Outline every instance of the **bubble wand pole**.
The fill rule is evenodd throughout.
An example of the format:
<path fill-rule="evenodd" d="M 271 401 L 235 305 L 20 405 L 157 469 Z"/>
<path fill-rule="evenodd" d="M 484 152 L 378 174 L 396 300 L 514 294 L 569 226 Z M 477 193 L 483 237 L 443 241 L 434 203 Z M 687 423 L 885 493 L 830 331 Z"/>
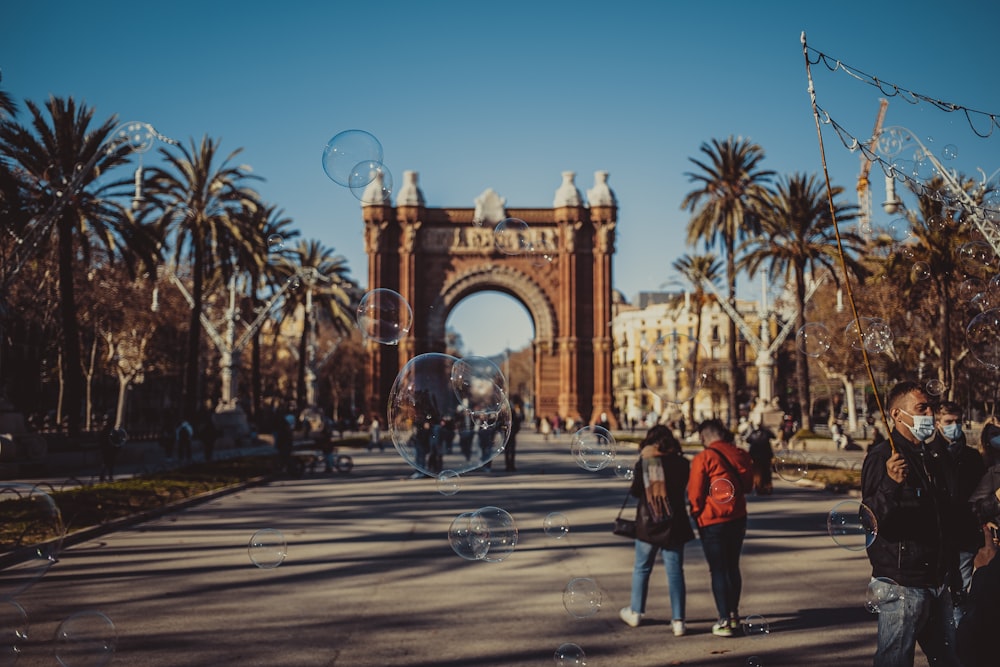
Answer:
<path fill-rule="evenodd" d="M 886 413 L 874 377 L 867 349 L 864 343 L 864 333 L 854 297 L 848 272 L 833 200 L 833 196 L 826 158 L 819 114 L 808 54 L 806 34 L 803 30 L 801 37 L 811 106 L 816 127 L 821 161 L 827 193 L 831 219 L 837 244 L 838 255 L 844 277 L 844 286 L 857 328 L 857 334 L 865 368 L 872 386 L 874 396 L 893 454 L 897 452 L 891 437 L 891 431 Z"/>

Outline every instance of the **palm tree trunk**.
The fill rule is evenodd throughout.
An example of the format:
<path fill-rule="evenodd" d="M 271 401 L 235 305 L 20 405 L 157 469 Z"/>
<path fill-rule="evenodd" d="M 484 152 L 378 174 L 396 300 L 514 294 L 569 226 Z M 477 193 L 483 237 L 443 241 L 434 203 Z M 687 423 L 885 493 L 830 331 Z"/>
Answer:
<path fill-rule="evenodd" d="M 738 395 L 739 361 L 737 357 L 737 329 L 735 321 L 729 317 L 728 353 L 729 357 L 729 390 L 728 394 L 729 412 L 727 421 L 730 427 L 734 426 L 738 419 Z M 728 300 L 732 309 L 736 311 L 736 275 L 734 242 L 729 239 L 727 251 Z"/>
<path fill-rule="evenodd" d="M 311 325 L 309 320 L 310 316 L 308 310 L 304 308 L 303 313 L 303 328 L 299 343 L 299 353 L 296 388 L 296 403 L 298 412 L 301 413 L 307 405 L 306 368 L 308 361 L 307 357 L 308 347 L 308 339 Z"/>
<path fill-rule="evenodd" d="M 65 406 L 68 418 L 68 432 L 70 436 L 76 436 L 80 434 L 81 421 L 80 416 L 83 390 L 82 361 L 79 326 L 76 313 L 75 293 L 73 280 L 74 250 L 72 221 L 63 216 L 59 221 L 58 244 L 59 270 L 60 309 L 63 334 L 63 373 L 65 381 Z"/>
<path fill-rule="evenodd" d="M 202 250 L 196 242 L 194 249 L 192 297 L 193 303 L 190 318 L 187 357 L 182 405 L 183 418 L 190 422 L 194 422 L 196 415 L 198 399 L 202 303 L 203 295 L 203 267 Z"/>

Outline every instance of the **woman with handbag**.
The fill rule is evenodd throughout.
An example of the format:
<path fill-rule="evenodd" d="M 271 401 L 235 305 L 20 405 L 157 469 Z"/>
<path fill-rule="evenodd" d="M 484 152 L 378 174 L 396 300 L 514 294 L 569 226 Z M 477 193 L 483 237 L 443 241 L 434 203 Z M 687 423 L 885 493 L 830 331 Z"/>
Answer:
<path fill-rule="evenodd" d="M 650 429 L 641 444 L 630 494 L 637 497 L 635 555 L 630 606 L 620 609 L 620 618 L 631 627 L 638 627 L 645 610 L 649 580 L 658 552 L 662 554 L 671 601 L 673 633 L 676 637 L 686 634 L 685 617 L 686 592 L 683 569 L 683 545 L 694 538 L 685 503 L 685 492 L 689 476 L 689 462 L 684 458 L 681 446 L 669 428 L 663 425 L 656 425 Z"/>

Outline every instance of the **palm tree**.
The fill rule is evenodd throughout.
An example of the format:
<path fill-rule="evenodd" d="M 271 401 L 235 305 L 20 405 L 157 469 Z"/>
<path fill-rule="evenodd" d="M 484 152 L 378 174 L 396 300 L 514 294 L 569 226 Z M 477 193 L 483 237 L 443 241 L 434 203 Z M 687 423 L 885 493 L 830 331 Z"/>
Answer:
<path fill-rule="evenodd" d="M 357 284 L 349 278 L 349 270 L 345 257 L 334 254 L 333 248 L 326 248 L 319 242 L 302 240 L 293 250 L 290 257 L 276 267 L 290 281 L 299 281 L 301 286 L 288 291 L 283 310 L 283 317 L 293 317 L 301 309 L 302 325 L 298 346 L 297 407 L 300 411 L 314 402 L 307 377 L 307 370 L 311 372 L 314 350 L 310 349 L 317 324 L 321 322 L 329 323 L 337 333 L 347 333 L 353 326 L 359 296 Z"/>
<path fill-rule="evenodd" d="M 127 160 L 129 146 L 108 144 L 116 124 L 114 116 L 96 127 L 91 127 L 94 111 L 84 105 L 77 106 L 74 100 L 50 97 L 45 106 L 51 125 L 39 107 L 30 101 L 25 102 L 32 118 L 30 128 L 9 120 L 0 121 L 0 155 L 17 177 L 30 215 L 24 236 L 31 235 L 35 247 L 54 235 L 58 258 L 60 314 L 63 344 L 61 357 L 70 434 L 79 433 L 84 384 L 74 276 L 79 269 L 88 267 L 95 244 L 106 249 L 110 257 L 123 259 L 130 269 L 138 258 L 152 266 L 156 255 L 156 241 L 148 226 L 136 223 L 113 198 L 118 183 L 102 183 L 97 180 L 104 173 Z"/>
<path fill-rule="evenodd" d="M 246 211 L 247 223 L 250 228 L 259 230 L 258 237 L 263 240 L 262 250 L 240 259 L 240 265 L 246 268 L 251 293 L 248 298 L 248 312 L 258 313 L 267 299 L 261 295 L 260 290 L 266 290 L 273 294 L 281 287 L 283 281 L 280 269 L 274 268 L 281 263 L 282 258 L 288 258 L 291 252 L 289 241 L 299 236 L 299 231 L 291 228 L 292 220 L 284 215 L 284 211 L 268 204 L 262 204 L 253 209 Z M 261 393 L 262 383 L 260 329 L 252 334 L 251 345 L 251 417 L 255 419 L 261 410 Z M 271 239 L 275 236 L 281 237 L 280 247 L 272 247 Z"/>
<path fill-rule="evenodd" d="M 840 269 L 840 259 L 825 186 L 813 175 L 796 174 L 780 178 L 774 191 L 765 193 L 762 201 L 761 220 L 762 235 L 743 244 L 744 254 L 738 266 L 753 275 L 766 264 L 771 282 L 781 280 L 794 283 L 796 306 L 796 331 L 805 326 L 806 290 L 806 273 L 814 278 L 825 272 L 837 279 Z M 796 384 L 803 428 L 812 428 L 807 356 L 800 351 L 796 356 Z M 846 267 L 852 276 L 861 279 L 868 273 L 856 256 L 861 250 L 864 241 L 854 232 L 840 232 Z M 856 206 L 835 202 L 843 192 L 843 188 L 833 187 L 835 217 L 839 223 L 857 218 Z"/>
<path fill-rule="evenodd" d="M 685 254 L 673 262 L 673 268 L 679 272 L 691 283 L 693 290 L 690 297 L 696 320 L 695 328 L 696 336 L 701 337 L 702 314 L 704 306 L 710 302 L 714 297 L 705 291 L 702 281 L 706 281 L 713 285 L 717 284 L 721 273 L 721 264 L 712 252 L 700 255 L 693 255 Z M 693 424 L 696 395 L 691 396 L 688 411 L 688 422 Z M 692 376 L 697 377 L 699 372 L 698 367 L 699 360 L 696 354 L 693 361 Z"/>
<path fill-rule="evenodd" d="M 765 153 L 760 146 L 746 139 L 730 137 L 723 141 L 713 139 L 711 143 L 703 143 L 700 148 L 708 160 L 691 159 L 701 172 L 688 173 L 689 180 L 698 184 L 697 188 L 688 193 L 682 201 L 681 208 L 693 214 L 688 226 L 688 244 L 703 240 L 707 249 L 720 244 L 725 258 L 729 305 L 736 310 L 736 243 L 749 236 L 756 236 L 760 226 L 757 210 L 759 203 L 774 172 L 759 168 Z M 730 377 L 729 386 L 729 420 L 735 420 L 738 413 L 737 396 L 740 372 L 736 349 L 737 338 L 735 321 L 729 320 L 728 351 Z"/>
<path fill-rule="evenodd" d="M 199 403 L 200 351 L 202 332 L 201 318 L 206 281 L 214 274 L 226 278 L 233 274 L 235 262 L 242 252 L 252 252 L 263 245 L 259 230 L 247 227 L 245 211 L 258 207 L 256 192 L 246 186 L 246 182 L 254 177 L 248 165 L 232 165 L 231 161 L 243 150 L 238 148 L 220 161 L 218 155 L 219 143 L 205 136 L 198 145 L 192 138 L 188 147 L 181 145 L 174 150 L 160 149 L 166 166 L 150 168 L 147 194 L 153 206 L 163 212 L 161 223 L 168 237 L 173 237 L 175 267 L 183 260 L 190 267 L 192 286 L 190 292 L 193 302 L 191 310 L 182 402 L 183 417 L 189 421 L 195 419 Z"/>

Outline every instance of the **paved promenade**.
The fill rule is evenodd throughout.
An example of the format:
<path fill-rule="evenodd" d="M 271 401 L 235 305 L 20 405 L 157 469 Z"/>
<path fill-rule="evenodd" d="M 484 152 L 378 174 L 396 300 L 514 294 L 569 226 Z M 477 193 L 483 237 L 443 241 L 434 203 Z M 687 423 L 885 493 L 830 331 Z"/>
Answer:
<path fill-rule="evenodd" d="M 120 638 L 113 665 L 170 666 L 370 666 L 395 665 L 448 667 L 573 664 L 554 662 L 553 651 L 567 641 L 581 646 L 589 666 L 718 665 L 775 667 L 779 665 L 868 665 L 874 648 L 875 618 L 863 608 L 869 569 L 864 552 L 842 549 L 825 533 L 827 512 L 845 498 L 776 480 L 775 496 L 749 499 L 751 516 L 743 563 L 743 615 L 763 616 L 771 633 L 758 637 L 716 638 L 709 631 L 715 615 L 700 542 L 689 543 L 685 556 L 689 635 L 675 639 L 670 632 L 669 600 L 661 564 L 653 574 L 646 618 L 640 628 L 629 628 L 618 619 L 618 609 L 629 602 L 633 544 L 609 531 L 628 484 L 608 471 L 589 473 L 575 466 L 569 454 L 569 436 L 545 442 L 535 434 L 521 433 L 517 474 L 475 472 L 461 479 L 461 490 L 451 497 L 440 494 L 434 479 L 407 479 L 412 471 L 394 451 L 355 454 L 355 469 L 348 475 L 313 475 L 250 488 L 187 507 L 166 516 L 68 546 L 46 576 L 18 598 L 32 625 L 17 666 L 56 665 L 52 638 L 59 623 L 77 610 L 100 610 L 114 621 Z M 511 512 L 520 531 L 517 549 L 499 563 L 463 561 L 451 549 L 446 534 L 454 516 L 492 504 Z M 282 531 L 288 542 L 287 560 L 274 570 L 254 567 L 246 550 L 251 534 L 264 527 Z M 573 577 L 592 577 L 603 593 L 601 608 L 591 617 L 574 619 L 563 606 L 562 591 Z M 569 535 L 557 540 L 543 532 L 543 519 L 551 512 L 562 512 L 570 521 Z"/>

